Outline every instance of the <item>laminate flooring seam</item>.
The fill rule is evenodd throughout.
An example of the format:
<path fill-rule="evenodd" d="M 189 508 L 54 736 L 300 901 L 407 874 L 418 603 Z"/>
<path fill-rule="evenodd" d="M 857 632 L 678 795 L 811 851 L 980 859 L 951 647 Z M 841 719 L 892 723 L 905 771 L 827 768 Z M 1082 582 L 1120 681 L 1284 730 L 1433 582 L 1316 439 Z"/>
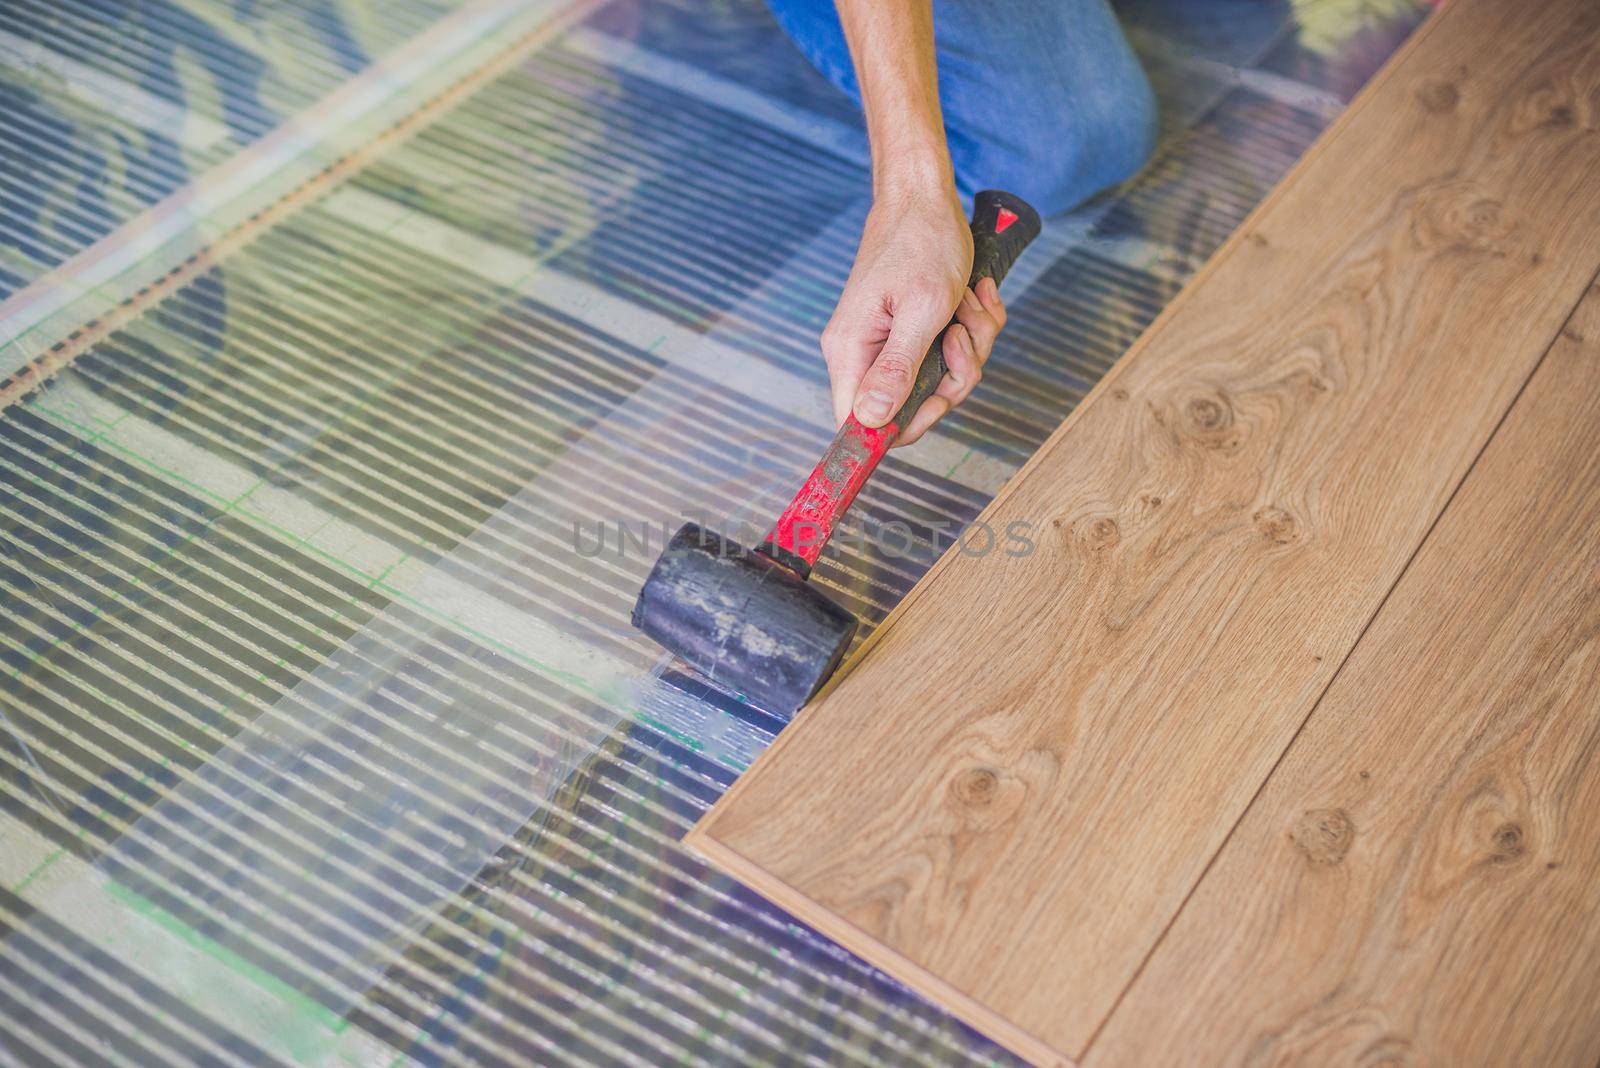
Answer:
<path fill-rule="evenodd" d="M 1257 786 L 1248 804 L 1243 808 L 1170 918 L 1091 1035 L 1082 1052 L 1083 1059 L 1092 1053 L 1096 1042 L 1116 1015 L 1128 994 L 1137 983 L 1237 832 L 1240 826 L 1250 814 L 1296 742 L 1315 716 L 1333 687 L 1425 547 L 1502 429 L 1566 329 L 1570 327 L 1579 309 L 1600 282 L 1599 269 L 1583 292 L 1579 295 L 1502 414 L 1401 569 L 1312 705 L 1280 752 L 1271 769 Z"/>

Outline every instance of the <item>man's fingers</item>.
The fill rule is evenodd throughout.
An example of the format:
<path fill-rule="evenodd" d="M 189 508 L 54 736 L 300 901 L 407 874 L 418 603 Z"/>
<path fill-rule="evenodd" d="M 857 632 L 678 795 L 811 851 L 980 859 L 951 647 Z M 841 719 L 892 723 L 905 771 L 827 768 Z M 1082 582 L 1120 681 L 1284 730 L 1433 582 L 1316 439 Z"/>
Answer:
<path fill-rule="evenodd" d="M 860 316 L 846 315 L 842 307 L 823 331 L 821 345 L 830 380 L 831 397 L 836 426 L 842 424 L 850 414 L 864 374 L 871 365 L 887 333 L 887 322 L 881 328 L 877 324 L 863 325 L 856 321 Z"/>
<path fill-rule="evenodd" d="M 944 334 L 942 350 L 947 369 L 934 394 L 925 401 L 913 417 L 909 425 L 897 440 L 896 447 L 912 444 L 952 408 L 966 398 L 981 378 L 982 363 L 972 338 L 964 326 L 957 322 L 951 325 Z"/>
<path fill-rule="evenodd" d="M 836 428 L 842 425 L 852 412 L 853 399 L 856 388 L 855 384 L 835 378 L 832 384 L 832 402 Z"/>
<path fill-rule="evenodd" d="M 1002 329 L 1006 323 L 1006 311 L 999 295 L 997 283 L 990 277 L 983 277 L 979 282 L 976 288 L 976 295 L 984 307 L 994 317 Z"/>
<path fill-rule="evenodd" d="M 1003 325 L 1004 309 L 996 297 L 995 306 L 999 314 L 983 304 L 972 289 L 965 292 L 956 313 L 957 321 L 966 328 L 973 342 L 980 364 L 987 361 L 995 341 Z"/>
<path fill-rule="evenodd" d="M 841 426 L 851 413 L 855 397 L 859 389 L 861 378 L 870 362 L 870 354 L 859 360 L 852 358 L 853 354 L 841 354 L 827 359 L 832 403 L 836 426 Z"/>
<path fill-rule="evenodd" d="M 947 371 L 934 395 L 923 404 L 896 445 L 910 445 L 953 408 L 963 402 L 981 380 L 983 366 L 991 354 L 993 345 L 1004 322 L 1005 312 L 991 281 L 986 279 L 979 283 L 989 282 L 991 301 L 987 304 L 972 289 L 966 290 L 956 312 L 957 321 L 944 334 L 943 351 Z"/>
<path fill-rule="evenodd" d="M 959 322 L 951 325 L 945 334 L 942 350 L 947 370 L 940 382 L 936 393 L 948 399 L 952 407 L 964 400 L 981 378 L 985 354 L 979 351 L 975 337 L 965 325 Z"/>
<path fill-rule="evenodd" d="M 949 320 L 951 310 L 936 300 L 925 298 L 896 309 L 889 335 L 861 382 L 852 405 L 856 416 L 864 425 L 875 427 L 883 424 L 895 413 L 908 397 L 918 367 L 933 341 Z"/>
<path fill-rule="evenodd" d="M 848 330 L 824 334 L 824 350 L 829 359 L 835 417 L 840 422 L 852 412 L 864 425 L 876 427 L 883 424 L 905 403 L 920 364 L 933 340 L 951 319 L 935 300 L 924 299 L 904 304 L 894 315 L 887 338 L 874 357 L 865 339 L 844 337 Z M 911 444 L 940 418 L 968 396 L 981 378 L 982 369 L 1005 322 L 1006 312 L 993 280 L 984 278 L 975 289 L 965 289 L 955 311 L 955 323 L 944 333 L 943 354 L 948 369 L 933 397 L 923 404 L 899 438 L 899 444 Z M 870 360 L 863 374 L 854 371 Z"/>

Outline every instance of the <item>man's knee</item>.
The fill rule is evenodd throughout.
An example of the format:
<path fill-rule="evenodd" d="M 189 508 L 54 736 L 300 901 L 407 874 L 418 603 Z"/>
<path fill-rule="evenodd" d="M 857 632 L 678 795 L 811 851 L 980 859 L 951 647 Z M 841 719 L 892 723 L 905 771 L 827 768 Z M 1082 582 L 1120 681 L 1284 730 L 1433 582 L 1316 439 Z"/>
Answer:
<path fill-rule="evenodd" d="M 953 77 L 940 82 L 958 180 L 973 187 L 1002 186 L 1028 198 L 1046 215 L 1068 210 L 1097 192 L 1133 176 L 1150 157 L 1157 135 L 1156 101 L 1150 83 L 1105 0 L 1072 0 L 1049 5 L 1022 3 L 985 5 L 949 0 L 935 9 L 947 13 L 943 46 L 957 62 L 950 64 Z M 988 40 L 1003 31 L 1006 41 Z"/>
<path fill-rule="evenodd" d="M 1115 86 L 1100 86 L 1088 95 L 1066 93 L 1046 107 L 1030 108 L 1024 116 L 1012 115 L 1009 122 L 991 124 L 989 130 L 952 132 L 952 151 L 960 183 L 972 189 L 997 186 L 1019 193 L 1046 216 L 1069 210 L 1095 194 L 1136 174 L 1148 160 L 1156 143 L 1158 120 L 1154 94 L 1142 71 L 1136 67 Z"/>

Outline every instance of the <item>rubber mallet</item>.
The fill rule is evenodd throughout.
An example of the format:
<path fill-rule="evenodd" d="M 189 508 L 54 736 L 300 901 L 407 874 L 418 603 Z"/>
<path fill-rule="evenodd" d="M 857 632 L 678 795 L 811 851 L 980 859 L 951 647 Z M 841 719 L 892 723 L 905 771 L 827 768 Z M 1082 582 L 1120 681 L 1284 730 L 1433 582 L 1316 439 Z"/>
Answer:
<path fill-rule="evenodd" d="M 720 685 L 738 692 L 766 711 L 787 716 L 800 708 L 838 666 L 858 626 L 856 618 L 806 581 L 823 548 L 864 483 L 945 373 L 942 330 L 920 365 L 908 400 L 885 425 L 871 429 L 850 416 L 763 543 L 753 551 L 691 522 L 672 536 L 644 583 L 632 613 L 633 625 Z M 1041 227 L 1037 213 L 1021 199 L 997 190 L 977 193 L 972 221 L 974 260 L 969 285 L 989 276 L 998 284 Z"/>

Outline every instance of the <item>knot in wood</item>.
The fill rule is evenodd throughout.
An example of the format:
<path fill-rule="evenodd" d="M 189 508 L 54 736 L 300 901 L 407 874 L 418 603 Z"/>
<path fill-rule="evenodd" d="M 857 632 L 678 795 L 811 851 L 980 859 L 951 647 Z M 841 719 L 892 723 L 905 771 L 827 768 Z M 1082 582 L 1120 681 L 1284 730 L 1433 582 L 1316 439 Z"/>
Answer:
<path fill-rule="evenodd" d="M 1497 864 L 1508 864 L 1523 856 L 1527 851 L 1524 831 L 1519 823 L 1508 821 L 1497 827 L 1491 837 L 1491 860 Z"/>
<path fill-rule="evenodd" d="M 1113 547 L 1120 542 L 1120 529 L 1113 517 L 1101 516 L 1091 521 L 1085 530 L 1084 541 L 1092 551 L 1099 551 Z"/>
<path fill-rule="evenodd" d="M 1278 545 L 1289 545 L 1299 540 L 1298 526 L 1292 515 L 1277 506 L 1266 506 L 1256 511 L 1252 518 L 1256 527 L 1267 540 Z"/>
<path fill-rule="evenodd" d="M 1459 92 L 1452 83 L 1441 81 L 1433 81 L 1425 84 L 1417 90 L 1417 97 L 1423 108 L 1430 112 L 1441 113 L 1451 112 L 1456 108 L 1459 98 Z"/>
<path fill-rule="evenodd" d="M 1204 448 L 1214 450 L 1233 450 L 1239 443 L 1239 436 L 1234 425 L 1234 412 L 1225 395 L 1219 392 L 1192 397 L 1182 407 L 1181 416 L 1189 437 L 1196 441 Z"/>
<path fill-rule="evenodd" d="M 1498 224 L 1501 213 L 1501 202 L 1491 199 L 1486 198 L 1476 200 L 1466 206 L 1465 221 L 1472 231 L 1488 231 Z"/>
<path fill-rule="evenodd" d="M 1190 401 L 1188 407 L 1190 417 L 1194 425 L 1202 431 L 1214 430 L 1225 426 L 1229 419 L 1229 413 L 1225 405 L 1216 399 L 1209 397 L 1199 397 Z"/>
<path fill-rule="evenodd" d="M 1504 127 L 1507 135 L 1522 137 L 1536 131 L 1566 133 L 1584 133 L 1583 127 L 1588 110 L 1587 101 L 1581 96 L 1575 96 L 1566 85 L 1556 82 L 1545 82 L 1531 87 L 1526 91 L 1512 95 L 1504 104 Z"/>
<path fill-rule="evenodd" d="M 1483 195 L 1472 183 L 1458 181 L 1432 187 L 1419 193 L 1413 230 L 1420 246 L 1426 250 L 1496 252 L 1514 228 L 1500 201 Z"/>
<path fill-rule="evenodd" d="M 1355 828 L 1347 812 L 1342 809 L 1319 809 L 1306 811 L 1296 822 L 1290 833 L 1291 838 L 1298 850 L 1315 866 L 1333 866 L 1343 860 L 1353 842 Z"/>
<path fill-rule="evenodd" d="M 1000 784 L 999 776 L 992 769 L 981 767 L 967 769 L 956 776 L 951 785 L 951 791 L 956 800 L 966 806 L 976 808 L 984 807 L 992 803 L 998 792 Z"/>

